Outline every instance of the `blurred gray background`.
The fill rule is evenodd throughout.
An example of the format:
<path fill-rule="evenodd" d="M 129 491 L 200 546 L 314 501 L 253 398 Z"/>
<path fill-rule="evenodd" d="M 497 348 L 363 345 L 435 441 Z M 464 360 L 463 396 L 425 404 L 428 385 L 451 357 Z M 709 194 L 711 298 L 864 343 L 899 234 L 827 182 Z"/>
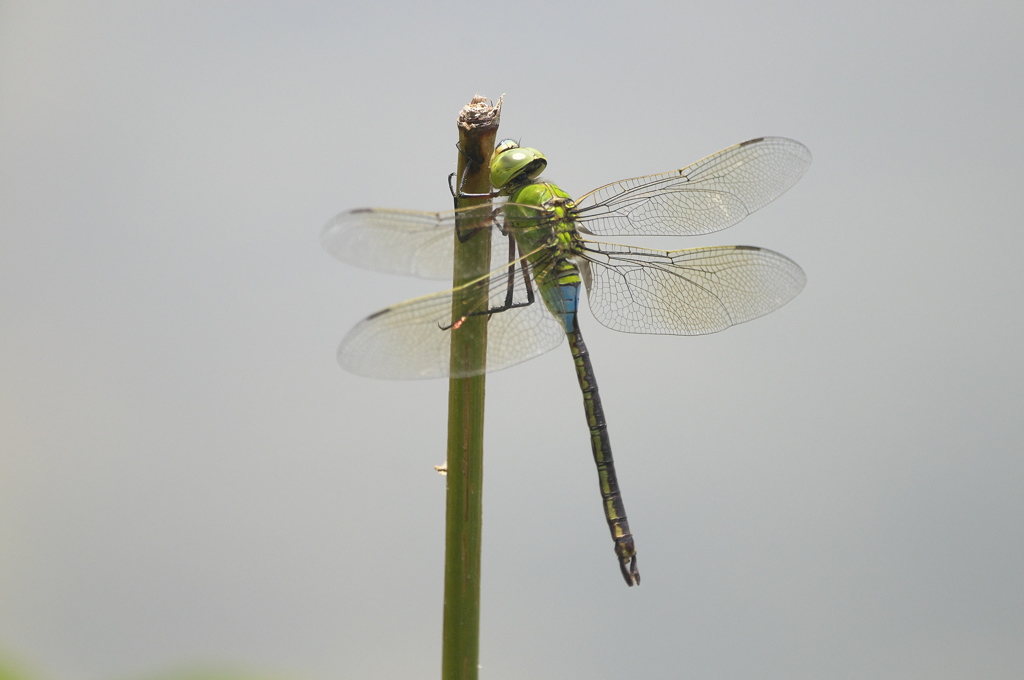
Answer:
<path fill-rule="evenodd" d="M 784 197 L 725 233 L 649 245 L 754 244 L 781 251 L 804 266 L 810 283 L 795 301 L 772 315 L 717 335 L 694 338 L 625 335 L 581 317 L 604 396 L 625 502 L 637 540 L 642 587 L 623 585 L 601 510 L 582 407 L 567 346 L 488 379 L 481 678 L 489 679 L 834 678 L 1019 678 L 1024 676 L 1024 391 L 1021 184 L 1024 179 L 1024 10 L 1019 2 L 291 3 L 6 3 L 0 8 L 0 649 L 49 679 L 83 680 L 136 677 L 205 662 L 305 678 L 436 678 L 440 667 L 444 482 L 431 467 L 444 459 L 447 382 L 377 382 L 348 375 L 334 362 L 336 343 L 362 316 L 444 285 L 363 271 L 336 262 L 318 246 L 319 228 L 338 211 L 367 205 L 441 211 L 451 205 L 445 178 L 456 162 L 456 113 L 474 94 L 505 95 L 501 132 L 546 152 L 550 177 L 575 196 L 616 179 L 674 169 L 751 136 L 784 135 L 803 141 L 815 155 L 810 172 Z"/>

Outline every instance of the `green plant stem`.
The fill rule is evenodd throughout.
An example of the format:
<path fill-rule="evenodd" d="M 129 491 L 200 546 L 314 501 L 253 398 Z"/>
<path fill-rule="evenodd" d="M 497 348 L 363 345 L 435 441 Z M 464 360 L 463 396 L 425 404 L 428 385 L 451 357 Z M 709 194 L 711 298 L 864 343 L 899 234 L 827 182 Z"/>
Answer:
<path fill-rule="evenodd" d="M 468 377 L 454 377 L 450 379 L 447 467 L 445 578 L 442 662 L 442 680 L 476 680 L 478 676 L 482 515 L 483 451 L 487 315 L 464 316 L 468 310 L 466 297 L 455 294 L 453 301 L 451 352 L 452 375 L 479 374 Z M 459 115 L 459 155 L 455 185 L 460 194 L 486 194 L 490 192 L 489 168 L 499 121 L 501 100 L 492 108 L 483 97 L 475 97 Z M 490 270 L 490 229 L 472 230 L 472 223 L 463 224 L 456 229 L 453 286 L 457 287 L 480 277 Z M 456 207 L 461 208 L 488 202 L 487 197 L 467 198 L 456 197 Z"/>

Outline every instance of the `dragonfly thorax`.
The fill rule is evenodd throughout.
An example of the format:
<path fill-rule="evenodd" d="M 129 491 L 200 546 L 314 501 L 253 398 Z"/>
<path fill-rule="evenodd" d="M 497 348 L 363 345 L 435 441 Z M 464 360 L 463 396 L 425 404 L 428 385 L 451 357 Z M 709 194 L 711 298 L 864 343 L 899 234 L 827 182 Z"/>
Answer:
<path fill-rule="evenodd" d="M 516 187 L 509 196 L 509 204 L 506 208 L 506 213 L 520 246 L 525 254 L 543 245 L 553 246 L 566 255 L 573 244 L 576 233 L 573 220 L 573 209 L 575 205 L 571 197 L 557 185 L 547 182 L 534 182 Z M 536 206 L 538 209 L 528 209 L 527 206 Z"/>
<path fill-rule="evenodd" d="M 574 261 L 576 243 L 579 238 L 573 224 L 573 199 L 556 185 L 546 182 L 531 182 L 517 187 L 510 193 L 505 212 L 511 232 L 517 243 L 520 252 L 526 256 L 545 305 L 552 314 L 561 321 L 567 334 L 574 332 L 581 280 L 580 270 Z"/>

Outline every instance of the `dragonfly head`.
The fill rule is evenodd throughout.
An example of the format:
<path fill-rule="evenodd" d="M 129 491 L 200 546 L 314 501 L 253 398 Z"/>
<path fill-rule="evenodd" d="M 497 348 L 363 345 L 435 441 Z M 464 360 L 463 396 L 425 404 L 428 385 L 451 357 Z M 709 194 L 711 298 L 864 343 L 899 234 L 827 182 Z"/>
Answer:
<path fill-rule="evenodd" d="M 536 149 L 520 147 L 516 141 L 507 139 L 500 142 L 496 148 L 492 159 L 490 172 L 491 182 L 494 187 L 501 189 L 511 184 L 523 183 L 537 178 L 546 169 L 547 161 L 543 154 Z"/>

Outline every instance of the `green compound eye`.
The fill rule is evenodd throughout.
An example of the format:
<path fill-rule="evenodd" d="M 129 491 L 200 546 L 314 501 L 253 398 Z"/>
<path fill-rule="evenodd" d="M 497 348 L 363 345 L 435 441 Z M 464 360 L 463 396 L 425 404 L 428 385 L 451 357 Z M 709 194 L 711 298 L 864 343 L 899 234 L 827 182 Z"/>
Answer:
<path fill-rule="evenodd" d="M 546 168 L 547 162 L 543 154 L 536 149 L 519 147 L 518 143 L 513 140 L 503 140 L 496 148 L 491 165 L 491 184 L 497 188 L 502 188 L 512 182 L 536 179 Z"/>

